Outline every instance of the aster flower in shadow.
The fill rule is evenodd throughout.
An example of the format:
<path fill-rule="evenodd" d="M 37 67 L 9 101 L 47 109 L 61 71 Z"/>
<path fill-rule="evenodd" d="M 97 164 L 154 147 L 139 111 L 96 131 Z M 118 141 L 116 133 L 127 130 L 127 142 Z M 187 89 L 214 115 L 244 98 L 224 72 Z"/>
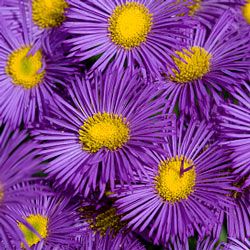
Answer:
<path fill-rule="evenodd" d="M 136 250 L 145 250 L 145 248 L 136 238 L 135 234 L 130 231 L 127 227 L 127 223 L 121 220 L 122 216 L 117 214 L 116 210 L 113 206 L 113 199 L 108 199 L 106 195 L 100 200 L 94 198 L 92 193 L 92 197 L 84 201 L 79 211 L 81 213 L 82 223 L 82 234 L 79 240 L 82 245 L 81 250 L 100 250 L 98 249 L 107 250 L 123 250 L 127 249 Z"/>
<path fill-rule="evenodd" d="M 61 97 L 54 95 L 55 104 L 51 109 L 51 113 L 47 118 L 48 124 L 33 132 L 37 140 L 41 142 L 42 153 L 45 159 L 53 159 L 47 166 L 45 171 L 50 177 L 55 178 L 55 185 L 61 185 L 65 188 L 72 188 L 77 192 L 82 192 L 86 195 L 98 185 L 102 194 L 105 190 L 106 182 L 110 184 L 112 190 L 115 181 L 128 182 L 133 181 L 133 171 L 141 175 L 146 173 L 140 163 L 148 157 L 145 149 L 160 149 L 155 145 L 163 141 L 163 137 L 169 130 L 165 112 L 166 106 L 165 98 L 156 90 L 155 86 L 144 84 L 139 74 L 129 71 L 114 71 L 110 68 L 105 75 L 96 74 L 93 80 L 76 78 L 69 90 L 69 97 L 67 101 Z"/>
<path fill-rule="evenodd" d="M 6 247 L 2 249 L 17 249 L 17 243 L 14 239 L 20 240 L 23 239 L 15 221 L 21 217 L 16 212 L 17 206 L 28 203 L 33 198 L 37 195 L 42 192 L 42 188 L 40 184 L 35 184 L 31 181 L 34 179 L 30 177 L 41 169 L 41 159 L 37 158 L 39 151 L 37 148 L 37 144 L 31 141 L 27 142 L 27 136 L 25 132 L 12 131 L 6 127 L 1 129 L 0 136 L 0 211 L 0 247 L 2 243 Z"/>
<path fill-rule="evenodd" d="M 1 59 L 0 72 L 0 116 L 3 120 L 14 127 L 18 127 L 23 122 L 25 126 L 30 123 L 41 120 L 47 108 L 47 104 L 51 101 L 51 97 L 56 87 L 56 83 L 64 84 L 70 74 L 77 70 L 70 66 L 65 60 L 60 42 L 62 37 L 58 33 L 46 38 L 42 47 L 41 43 L 36 43 L 31 30 L 27 29 L 29 20 L 23 16 L 22 23 L 22 31 L 13 33 L 10 29 L 7 21 L 1 18 L 0 23 L 0 55 Z"/>
<path fill-rule="evenodd" d="M 218 250 L 249 250 L 250 248 L 250 241 L 247 239 L 246 239 L 242 241 L 235 239 L 230 237 L 229 240 L 230 241 L 226 243 L 222 243 L 215 249 Z"/>
<path fill-rule="evenodd" d="M 233 14 L 229 11 L 223 14 L 211 31 L 211 32 L 202 27 L 195 28 L 192 35 L 187 43 L 187 48 L 177 51 L 174 60 L 178 70 L 173 70 L 174 75 L 168 76 L 164 75 L 162 83 L 162 87 L 166 90 L 166 94 L 171 103 L 170 111 L 174 110 L 176 105 L 182 115 L 186 114 L 192 117 L 205 118 L 207 119 L 211 116 L 210 111 L 214 104 L 219 105 L 223 101 L 225 92 L 234 93 L 233 87 L 241 77 L 242 80 L 246 75 L 249 65 L 250 54 L 249 37 L 247 34 L 238 34 L 238 30 L 234 28 Z"/>
<path fill-rule="evenodd" d="M 235 171 L 235 174 L 237 174 L 239 179 L 250 174 L 250 154 L 249 150 L 250 146 L 250 90 L 248 83 L 242 81 L 242 88 L 236 88 L 234 96 L 237 103 L 226 104 L 222 105 L 223 111 L 221 115 L 221 120 L 220 124 L 221 126 L 221 130 L 222 144 L 227 146 L 231 148 L 232 152 L 232 167 Z M 248 184 L 247 182 L 246 185 L 250 185 L 250 179 Z"/>
<path fill-rule="evenodd" d="M 235 183 L 235 185 L 238 189 L 233 193 L 234 203 L 233 205 L 228 208 L 226 215 L 227 215 L 227 232 L 229 237 L 235 238 L 244 241 L 245 238 L 250 238 L 250 187 L 244 188 L 245 184 L 248 181 L 244 180 L 240 181 L 242 182 Z"/>
<path fill-rule="evenodd" d="M 211 126 L 203 121 L 201 122 L 191 121 L 186 128 L 183 118 L 180 123 L 175 124 L 175 133 L 167 137 L 164 146 L 164 154 L 159 154 L 148 151 L 148 158 L 151 157 L 150 163 L 146 161 L 150 167 L 144 166 L 150 179 L 144 178 L 143 180 L 137 179 L 136 183 L 129 187 L 122 187 L 118 185 L 114 195 L 117 199 L 115 206 L 117 207 L 118 211 L 124 215 L 123 219 L 128 221 L 128 226 L 143 233 L 147 233 L 155 244 L 161 243 L 166 245 L 169 240 L 175 237 L 181 239 L 193 236 L 196 230 L 200 237 L 204 237 L 218 221 L 217 213 L 223 210 L 225 206 L 229 207 L 231 203 L 229 196 L 232 185 L 233 177 L 227 172 L 230 165 L 228 157 L 223 148 L 216 143 L 212 142 L 212 137 L 214 132 Z"/>
<path fill-rule="evenodd" d="M 189 8 L 189 12 L 188 15 L 192 17 L 196 20 L 198 20 L 203 24 L 209 28 L 213 28 L 212 27 L 220 16 L 227 10 L 229 9 L 234 10 L 240 9 L 241 6 L 243 1 L 241 0 L 194 0 L 188 1 L 184 0 L 180 0 L 180 2 L 186 2 L 187 7 Z"/>
<path fill-rule="evenodd" d="M 92 70 L 96 69 L 103 71 L 111 61 L 114 61 L 114 66 L 121 68 L 126 65 L 133 67 L 137 65 L 145 70 L 147 75 L 151 75 L 158 74 L 158 69 L 162 67 L 166 68 L 166 65 L 174 65 L 171 58 L 172 48 L 179 49 L 177 37 L 183 37 L 181 29 L 188 26 L 188 17 L 179 14 L 185 14 L 188 10 L 183 6 L 171 0 L 163 1 L 156 1 L 152 0 L 146 1 L 141 0 L 127 1 L 126 0 L 116 1 L 99 0 L 93 1 L 89 0 L 85 1 L 69 0 L 70 8 L 67 14 L 67 19 L 65 22 L 65 26 L 72 38 L 66 41 L 71 48 L 69 53 L 75 60 L 80 61 L 88 59 L 94 56 L 100 57 L 92 66 Z"/>
<path fill-rule="evenodd" d="M 20 242 L 19 241 L 19 246 L 23 246 L 25 241 L 29 247 L 34 250 L 43 249 L 63 249 L 67 250 L 71 249 L 74 250 L 79 248 L 79 244 L 76 240 L 80 230 L 80 224 L 79 215 L 77 211 L 77 205 L 71 205 L 69 197 L 58 194 L 52 195 L 45 195 L 45 194 L 37 197 L 28 204 L 18 207 L 17 212 L 27 224 L 20 221 L 15 222 L 22 233 L 25 240 Z"/>

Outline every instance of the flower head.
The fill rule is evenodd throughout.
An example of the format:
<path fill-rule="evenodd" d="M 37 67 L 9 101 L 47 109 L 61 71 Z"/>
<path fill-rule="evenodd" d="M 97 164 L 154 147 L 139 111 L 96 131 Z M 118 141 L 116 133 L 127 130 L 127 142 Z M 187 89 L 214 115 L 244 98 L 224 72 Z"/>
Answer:
<path fill-rule="evenodd" d="M 233 199 L 234 203 L 227 209 L 226 217 L 227 215 L 227 232 L 228 236 L 237 239 L 244 241 L 246 237 L 248 240 L 250 237 L 250 190 L 249 185 L 247 188 L 246 184 L 250 182 L 250 177 L 248 177 L 248 181 L 245 177 L 240 181 L 234 183 L 235 187 L 235 191 L 232 194 Z"/>
<path fill-rule="evenodd" d="M 185 114 L 191 117 L 205 118 L 209 118 L 214 105 L 218 105 L 223 101 L 225 92 L 233 93 L 235 85 L 239 79 L 243 79 L 246 75 L 249 63 L 249 38 L 246 33 L 240 35 L 234 25 L 233 14 L 229 11 L 224 13 L 213 27 L 211 32 L 201 26 L 194 29 L 193 33 L 187 41 L 187 47 L 177 51 L 173 59 L 177 68 L 172 70 L 174 72 L 169 76 L 163 75 L 163 86 L 166 90 L 166 94 L 171 103 L 170 112 L 177 106 L 181 114 Z"/>
<path fill-rule="evenodd" d="M 236 87 L 234 97 L 237 103 L 226 104 L 222 105 L 223 111 L 221 118 L 221 127 L 222 141 L 223 145 L 226 145 L 231 148 L 232 152 L 232 167 L 238 175 L 237 179 L 241 179 L 241 178 L 250 174 L 250 154 L 249 150 L 250 146 L 250 94 L 250 89 L 247 83 L 243 82 L 242 88 Z M 250 187 L 250 180 L 248 184 Z"/>
<path fill-rule="evenodd" d="M 117 214 L 117 211 L 115 207 L 113 207 L 113 200 L 105 196 L 100 200 L 94 199 L 95 195 L 92 194 L 92 197 L 85 200 L 79 210 L 82 219 L 83 227 L 81 236 L 79 240 L 82 245 L 82 250 L 86 250 L 90 249 L 97 250 L 101 249 L 106 250 L 112 249 L 116 250 L 121 249 L 145 250 L 144 246 L 136 239 L 135 234 L 131 232 L 127 226 L 127 222 L 121 221 L 122 215 Z"/>
<path fill-rule="evenodd" d="M 142 168 L 140 162 L 147 158 L 147 154 L 145 148 L 149 149 L 156 148 L 156 144 L 162 140 L 163 136 L 168 130 L 166 117 L 164 114 L 165 105 L 166 101 L 159 91 L 153 86 L 145 85 L 139 75 L 128 70 L 124 71 L 114 71 L 111 68 L 104 76 L 96 74 L 93 80 L 77 78 L 69 89 L 69 102 L 58 96 L 55 96 L 55 106 L 51 109 L 51 113 L 48 118 L 51 125 L 35 131 L 37 140 L 41 141 L 45 159 L 50 159 L 54 158 L 48 165 L 46 171 L 51 177 L 55 177 L 58 184 L 63 184 L 65 188 L 72 187 L 76 191 L 82 191 L 84 188 L 86 196 L 90 189 L 94 188 L 98 185 L 101 191 L 105 191 L 105 186 L 108 182 L 113 188 L 115 181 L 128 182 L 132 181 L 134 172 L 144 174 L 144 168 Z"/>
<path fill-rule="evenodd" d="M 218 144 L 212 142 L 213 131 L 210 125 L 203 122 L 199 123 L 192 120 L 186 128 L 184 120 L 181 120 L 179 125 L 175 125 L 174 134 L 167 137 L 164 146 L 164 154 L 159 154 L 148 152 L 149 159 L 147 163 L 150 167 L 145 166 L 149 177 L 142 180 L 138 178 L 134 185 L 130 187 L 122 187 L 118 185 L 114 195 L 117 199 L 115 205 L 120 213 L 124 214 L 123 219 L 128 222 L 128 226 L 135 230 L 146 233 L 156 243 L 162 243 L 166 245 L 170 239 L 176 237 L 180 239 L 186 239 L 191 236 L 197 231 L 200 237 L 207 235 L 218 221 L 218 213 L 223 210 L 223 206 L 229 207 L 229 197 L 232 179 L 227 172 L 227 168 L 229 168 L 228 156 Z"/>
<path fill-rule="evenodd" d="M 107 3 L 105 0 L 91 1 L 85 1 L 69 0 L 70 8 L 67 14 L 67 19 L 65 23 L 66 28 L 72 36 L 67 42 L 71 48 L 71 56 L 80 61 L 85 60 L 94 56 L 100 56 L 92 67 L 92 71 L 97 68 L 102 71 L 107 67 L 111 60 L 115 61 L 115 66 L 120 68 L 126 65 L 133 67 L 137 65 L 145 69 L 148 75 L 157 74 L 159 68 L 166 68 L 166 65 L 173 65 L 171 57 L 173 47 L 177 49 L 179 43 L 177 38 L 183 36 L 180 31 L 184 26 L 183 22 L 184 18 L 188 22 L 182 14 L 186 12 L 186 8 L 178 4 L 171 0 L 163 1 L 155 1 L 151 0 L 147 1 L 140 0 L 128 1 L 123 0 L 119 2 L 115 1 Z M 164 58 L 163 54 L 168 56 Z"/>
<path fill-rule="evenodd" d="M 203 24 L 209 28 L 211 28 L 218 19 L 223 13 L 229 9 L 230 9 L 235 12 L 236 10 L 240 8 L 242 4 L 241 5 L 242 0 L 233 1 L 229 0 L 194 0 L 188 1 L 184 0 L 180 0 L 180 2 L 185 2 L 189 10 L 188 15 L 196 20 L 198 20 Z"/>
<path fill-rule="evenodd" d="M 71 74 L 75 69 L 68 64 L 64 59 L 64 53 L 60 44 L 63 35 L 53 31 L 49 37 L 44 37 L 37 41 L 35 36 L 32 32 L 32 29 L 27 29 L 26 25 L 30 19 L 26 20 L 26 16 L 22 17 L 22 30 L 13 32 L 9 28 L 10 22 L 1 19 L 0 32 L 0 56 L 2 62 L 0 66 L 0 93 L 1 97 L 0 102 L 0 116 L 3 120 L 14 127 L 16 127 L 22 123 L 26 124 L 41 120 L 47 108 L 47 104 L 51 101 L 52 91 L 56 89 L 56 83 L 64 84 L 67 79 L 67 75 Z M 33 24 L 29 23 L 29 28 Z"/>
<path fill-rule="evenodd" d="M 79 216 L 76 210 L 78 206 L 70 204 L 70 199 L 67 197 L 61 197 L 60 195 L 50 196 L 46 195 L 42 195 L 30 201 L 31 203 L 19 207 L 17 212 L 22 216 L 23 221 L 17 221 L 17 224 L 24 237 L 24 241 L 18 243 L 21 245 L 23 245 L 25 241 L 31 249 L 43 248 L 50 249 L 55 246 L 60 247 L 60 249 L 76 249 L 80 246 L 76 239 L 80 229 L 80 225 Z"/>
<path fill-rule="evenodd" d="M 40 184 L 33 184 L 31 176 L 41 170 L 41 159 L 37 157 L 39 151 L 37 146 L 38 145 L 31 141 L 27 141 L 26 131 L 21 132 L 17 131 L 14 132 L 5 126 L 0 133 L 0 142 L 1 140 L 0 149 L 0 223 L 1 227 L 0 234 L 0 245 L 2 239 L 6 249 L 12 249 L 17 243 L 14 239 L 20 240 L 23 239 L 22 235 L 16 225 L 16 220 L 21 218 L 16 212 L 17 206 L 25 204 L 35 197 L 41 190 Z"/>

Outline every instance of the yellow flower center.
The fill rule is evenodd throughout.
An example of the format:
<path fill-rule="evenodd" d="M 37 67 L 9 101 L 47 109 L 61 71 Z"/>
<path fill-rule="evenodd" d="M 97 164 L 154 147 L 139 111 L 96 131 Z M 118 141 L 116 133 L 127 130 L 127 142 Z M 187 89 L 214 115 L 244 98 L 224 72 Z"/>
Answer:
<path fill-rule="evenodd" d="M 122 147 L 129 139 L 130 135 L 129 136 L 130 131 L 126 119 L 121 116 L 115 114 L 101 113 L 97 113 L 87 119 L 81 127 L 79 131 L 79 138 L 83 145 L 83 149 L 90 152 L 94 153 L 104 147 L 110 150 L 115 150 Z"/>
<path fill-rule="evenodd" d="M 155 186 L 158 193 L 163 199 L 169 202 L 174 203 L 184 199 L 187 199 L 194 190 L 196 175 L 195 168 L 192 161 L 187 159 L 182 156 L 180 157 L 177 156 L 170 159 L 160 162 L 159 167 L 159 172 L 155 179 Z"/>
<path fill-rule="evenodd" d="M 108 230 L 111 230 L 112 234 L 115 235 L 126 225 L 126 222 L 122 222 L 121 219 L 122 216 L 121 215 L 117 215 L 116 209 L 115 208 L 111 208 L 97 215 L 94 219 L 90 219 L 88 222 L 90 223 L 90 227 L 93 231 L 100 232 L 101 235 L 105 235 Z"/>
<path fill-rule="evenodd" d="M 201 7 L 201 0 L 193 0 L 192 3 L 188 4 L 189 12 L 189 16 L 193 16 Z"/>
<path fill-rule="evenodd" d="M 48 234 L 47 228 L 48 226 L 48 218 L 39 214 L 31 214 L 30 216 L 26 217 L 26 221 L 39 233 L 42 239 L 46 238 Z M 23 224 L 19 222 L 18 225 L 20 229 L 24 235 L 26 241 L 29 246 L 30 247 L 40 242 L 40 238 Z"/>
<path fill-rule="evenodd" d="M 171 81 L 172 80 L 179 83 L 186 83 L 195 80 L 200 79 L 206 74 L 210 71 L 211 63 L 211 54 L 207 52 L 204 48 L 194 46 L 190 48 L 190 52 L 186 49 L 181 50 L 183 51 L 177 51 L 176 54 L 181 58 L 174 57 L 173 59 L 179 71 L 174 69 L 173 71 L 175 75 L 174 77 L 171 77 Z"/>
<path fill-rule="evenodd" d="M 7 74 L 11 77 L 14 84 L 19 85 L 25 88 L 29 89 L 35 86 L 39 83 L 40 83 L 43 78 L 45 74 L 45 71 L 39 72 L 40 69 L 41 71 L 42 65 L 42 55 L 41 51 L 37 51 L 34 55 L 27 56 L 28 52 L 29 52 L 31 47 L 26 46 L 14 51 L 9 55 L 5 70 Z"/>
<path fill-rule="evenodd" d="M 32 15 L 34 23 L 40 27 L 41 28 L 50 28 L 59 27 L 65 19 L 65 10 L 68 6 L 67 2 L 64 0 L 33 0 L 32 3 Z"/>
<path fill-rule="evenodd" d="M 242 12 L 243 16 L 248 24 L 250 24 L 250 0 L 248 0 L 246 4 L 242 7 Z"/>
<path fill-rule="evenodd" d="M 111 39 L 114 43 L 126 49 L 131 49 L 131 48 L 139 46 L 141 43 L 146 41 L 147 36 L 151 29 L 152 25 L 152 14 L 150 14 L 149 9 L 142 4 L 135 2 L 128 2 L 124 4 L 116 7 L 113 12 L 109 20 L 109 28 Z"/>

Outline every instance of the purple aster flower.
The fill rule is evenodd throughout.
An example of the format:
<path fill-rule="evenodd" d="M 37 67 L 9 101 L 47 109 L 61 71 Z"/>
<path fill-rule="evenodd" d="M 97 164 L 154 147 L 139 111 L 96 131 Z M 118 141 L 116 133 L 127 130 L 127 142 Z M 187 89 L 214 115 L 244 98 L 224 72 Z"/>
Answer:
<path fill-rule="evenodd" d="M 32 32 L 26 28 L 32 25 L 23 15 L 22 33 L 14 33 L 10 30 L 8 22 L 1 18 L 0 25 L 0 56 L 1 60 L 0 69 L 0 117 L 6 122 L 16 127 L 23 122 L 26 125 L 35 121 L 40 121 L 46 111 L 46 107 L 50 100 L 57 83 L 62 83 L 67 79 L 67 75 L 71 74 L 76 70 L 69 66 L 68 62 L 65 62 L 63 53 L 60 42 L 61 37 L 59 33 L 55 33 L 50 37 L 46 38 L 42 47 L 40 43 L 34 43 Z M 50 46 L 45 45 L 50 44 Z"/>
<path fill-rule="evenodd" d="M 12 132 L 10 129 L 6 128 L 1 128 L 0 137 L 0 211 L 0 244 L 5 245 L 6 249 L 15 249 L 12 247 L 16 246 L 16 242 L 10 239 L 16 237 L 14 238 L 23 239 L 16 225 L 15 220 L 20 218 L 19 217 L 15 210 L 18 205 L 26 203 L 37 195 L 40 189 L 40 185 L 31 185 L 31 176 L 41 169 L 41 160 L 36 156 L 39 152 L 35 143 L 31 141 L 27 142 L 27 136 L 25 132 L 17 132 L 19 131 Z"/>
<path fill-rule="evenodd" d="M 201 238 L 205 236 L 218 221 L 218 212 L 222 211 L 224 206 L 228 207 L 231 203 L 229 196 L 233 177 L 229 175 L 227 170 L 230 166 L 230 162 L 228 162 L 228 157 L 223 148 L 219 146 L 217 142 L 212 143 L 212 137 L 214 133 L 212 126 L 203 121 L 201 122 L 192 121 L 186 127 L 182 118 L 179 125 L 175 125 L 175 129 L 174 134 L 167 137 L 164 146 L 164 154 L 160 154 L 148 152 L 148 158 L 144 161 L 151 167 L 143 166 L 148 173 L 148 178 L 139 179 L 130 187 L 117 185 L 116 194 L 113 196 L 117 198 L 116 206 L 121 213 L 125 215 L 123 219 L 128 221 L 128 226 L 140 232 L 147 233 L 154 243 L 161 243 L 165 244 L 174 237 L 181 239 L 193 236 L 196 230 Z"/>
<path fill-rule="evenodd" d="M 239 190 L 234 192 L 233 196 L 234 200 L 234 204 L 228 209 L 227 214 L 227 228 L 228 236 L 242 240 L 246 238 L 250 238 L 250 191 L 249 187 L 247 188 L 243 188 L 241 187 L 245 185 L 239 184 L 237 182 L 237 186 L 240 186 Z"/>
<path fill-rule="evenodd" d="M 241 5 L 242 0 L 190 0 L 192 1 L 181 0 L 185 3 L 186 1 L 186 4 L 189 9 L 189 16 L 193 17 L 195 19 L 200 21 L 201 23 L 210 28 L 214 25 L 216 21 L 226 10 L 235 8 L 236 9 L 240 7 Z"/>
<path fill-rule="evenodd" d="M 245 34 L 238 34 L 238 32 L 234 27 L 233 14 L 229 11 L 224 13 L 210 32 L 200 26 L 194 29 L 192 35 L 187 42 L 187 47 L 177 52 L 174 61 L 179 70 L 173 70 L 174 75 L 164 75 L 163 82 L 163 86 L 166 90 L 166 94 L 171 102 L 170 112 L 174 109 L 176 104 L 182 114 L 186 114 L 192 117 L 196 116 L 204 118 L 209 118 L 213 104 L 219 105 L 224 98 L 224 92 L 233 93 L 233 86 L 237 83 L 239 78 L 244 78 L 246 73 L 249 68 L 250 49 L 249 37 Z"/>
<path fill-rule="evenodd" d="M 17 221 L 17 225 L 22 233 L 27 244 L 30 248 L 35 250 L 42 249 L 63 249 L 67 250 L 72 249 L 76 250 L 79 244 L 76 240 L 80 230 L 80 223 L 79 216 L 76 205 L 71 205 L 69 197 L 57 195 L 53 196 L 49 195 L 42 195 L 33 200 L 28 205 L 20 206 L 17 211 L 26 223 L 30 225 L 30 228 L 22 222 Z M 19 243 L 19 245 L 23 246 L 24 241 Z"/>
<path fill-rule="evenodd" d="M 127 223 L 121 220 L 122 216 L 117 214 L 116 210 L 113 206 L 113 200 L 108 198 L 108 196 L 104 196 L 101 200 L 94 199 L 96 195 L 92 194 L 91 198 L 83 202 L 81 207 L 78 211 L 81 213 L 82 223 L 82 234 L 79 240 L 82 246 L 80 250 L 100 250 L 98 249 L 107 250 L 120 250 L 124 249 L 141 250 L 145 250 L 144 246 L 137 240 L 134 233 L 127 227 Z"/>
<path fill-rule="evenodd" d="M 232 150 L 232 167 L 238 175 L 238 179 L 250 174 L 250 126 L 249 128 L 250 120 L 250 88 L 248 84 L 243 82 L 243 88 L 236 88 L 235 91 L 234 97 L 238 104 L 235 103 L 222 105 L 224 113 L 221 117 L 221 130 L 223 142 L 222 143 L 229 146 Z M 250 186 L 250 181 L 245 184 Z"/>
<path fill-rule="evenodd" d="M 84 190 L 85 195 L 98 184 L 100 189 L 104 193 L 106 183 L 110 182 L 112 189 L 116 180 L 128 182 L 132 181 L 134 172 L 144 175 L 145 171 L 141 164 L 147 157 L 146 149 L 159 149 L 156 144 L 162 142 L 165 134 L 169 129 L 164 109 L 166 101 L 153 85 L 144 84 L 137 72 L 125 71 L 114 71 L 110 68 L 105 75 L 96 74 L 93 80 L 76 78 L 69 89 L 69 100 L 65 101 L 62 97 L 54 95 L 55 106 L 51 109 L 51 115 L 47 118 L 49 122 L 48 126 L 33 132 L 41 142 L 42 152 L 46 160 L 54 158 L 47 166 L 45 171 L 51 177 L 55 177 L 57 184 L 63 184 L 64 188 L 71 187 L 77 192 Z"/>
<path fill-rule="evenodd" d="M 238 240 L 233 238 L 229 238 L 229 242 L 228 243 L 224 243 L 224 242 L 219 245 L 216 249 L 217 250 L 249 250 L 250 248 L 250 241 L 248 239 L 242 240 L 244 241 L 240 241 Z"/>
<path fill-rule="evenodd" d="M 115 61 L 114 65 L 121 68 L 126 65 L 130 67 L 138 65 L 146 70 L 146 73 L 152 75 L 158 72 L 159 67 L 166 68 L 166 65 L 173 65 L 171 57 L 172 52 L 172 48 L 179 49 L 177 37 L 182 37 L 180 30 L 188 25 L 183 23 L 188 21 L 184 14 L 188 11 L 185 7 L 171 0 L 163 1 L 147 0 L 149 1 L 139 0 L 128 0 L 115 1 L 99 0 L 93 1 L 89 0 L 85 1 L 73 0 L 69 0 L 70 8 L 67 14 L 67 19 L 64 26 L 73 37 L 66 42 L 71 46 L 71 55 L 75 60 L 80 61 L 90 58 L 94 56 L 99 56 L 99 58 L 92 67 L 92 71 L 97 68 L 102 72 L 107 66 L 111 60 Z"/>

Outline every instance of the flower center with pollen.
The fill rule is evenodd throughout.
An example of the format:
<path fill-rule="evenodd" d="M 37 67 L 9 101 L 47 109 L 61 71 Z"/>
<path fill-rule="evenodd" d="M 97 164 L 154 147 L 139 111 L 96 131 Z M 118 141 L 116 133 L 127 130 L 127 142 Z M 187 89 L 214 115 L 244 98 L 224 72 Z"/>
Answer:
<path fill-rule="evenodd" d="M 201 5 L 201 0 L 194 0 L 190 3 L 189 3 L 187 7 L 189 8 L 189 16 L 192 16 L 200 9 Z"/>
<path fill-rule="evenodd" d="M 181 58 L 175 57 L 173 59 L 175 64 L 179 70 L 173 69 L 175 76 L 172 76 L 171 79 L 172 80 L 179 83 L 186 83 L 195 80 L 200 79 L 210 71 L 211 63 L 211 54 L 207 52 L 204 48 L 194 46 L 190 48 L 190 52 L 186 49 L 181 50 L 183 51 L 177 51 L 176 54 Z"/>
<path fill-rule="evenodd" d="M 93 231 L 98 232 L 103 236 L 110 230 L 114 236 L 115 235 L 126 225 L 126 222 L 122 222 L 121 220 L 122 216 L 117 214 L 116 209 L 112 207 L 113 208 L 107 209 L 109 210 L 104 211 L 99 214 L 93 219 L 91 219 L 88 221 L 90 225 L 90 227 Z"/>
<path fill-rule="evenodd" d="M 65 10 L 68 6 L 67 2 L 63 0 L 33 0 L 32 3 L 32 16 L 34 23 L 40 27 L 41 28 L 50 28 L 59 27 L 65 19 Z"/>
<path fill-rule="evenodd" d="M 103 113 L 97 113 L 87 119 L 81 127 L 79 131 L 79 139 L 83 145 L 83 149 L 92 153 L 94 153 L 105 147 L 106 148 L 112 151 L 122 147 L 129 139 L 130 135 L 129 136 L 130 131 L 126 119 L 121 116 L 115 114 Z"/>
<path fill-rule="evenodd" d="M 47 228 L 48 226 L 48 218 L 39 214 L 31 214 L 30 216 L 26 217 L 26 221 L 35 229 L 37 233 L 39 233 L 42 239 L 46 238 L 48 234 Z M 18 225 L 23 234 L 26 241 L 29 246 L 30 247 L 40 242 L 40 238 L 23 224 L 19 222 Z"/>
<path fill-rule="evenodd" d="M 155 178 L 155 186 L 158 193 L 163 199 L 169 202 L 174 203 L 184 199 L 187 199 L 194 190 L 196 175 L 195 168 L 192 161 L 185 158 L 181 156 L 181 157 L 176 156 L 170 159 L 163 161 L 159 164 L 159 170 L 158 174 Z"/>
<path fill-rule="evenodd" d="M 31 48 L 31 47 L 26 46 L 14 51 L 10 54 L 6 65 L 6 73 L 11 77 L 14 84 L 19 85 L 25 88 L 29 89 L 35 86 L 39 83 L 40 83 L 44 76 L 45 72 L 45 70 L 41 71 L 42 67 L 42 55 L 41 51 L 37 51 L 34 55 L 27 55 Z"/>
<path fill-rule="evenodd" d="M 142 4 L 135 2 L 128 2 L 124 4 L 116 7 L 113 12 L 109 20 L 109 28 L 111 39 L 114 43 L 121 46 L 126 49 L 131 49 L 131 48 L 139 46 L 141 43 L 146 41 L 148 33 L 150 32 L 152 25 L 152 14 L 150 14 L 149 9 Z"/>
<path fill-rule="evenodd" d="M 250 25 L 250 0 L 248 0 L 246 4 L 242 7 L 242 12 L 243 16 L 248 24 Z"/>

